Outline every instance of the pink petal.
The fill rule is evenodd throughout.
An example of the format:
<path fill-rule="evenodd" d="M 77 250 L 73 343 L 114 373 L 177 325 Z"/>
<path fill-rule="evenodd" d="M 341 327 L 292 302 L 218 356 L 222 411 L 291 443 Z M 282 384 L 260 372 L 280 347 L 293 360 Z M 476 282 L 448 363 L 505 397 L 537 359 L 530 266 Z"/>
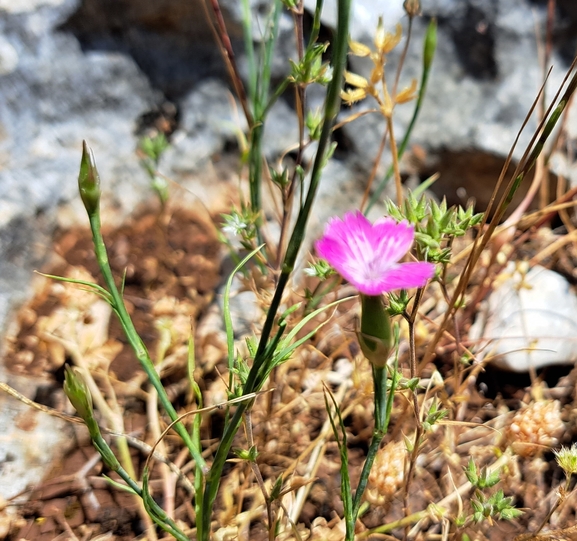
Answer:
<path fill-rule="evenodd" d="M 324 235 L 316 244 L 318 255 L 323 258 L 362 293 L 369 295 L 377 295 L 394 289 L 420 287 L 434 274 L 434 265 L 427 263 L 412 263 L 400 264 L 396 263 L 410 250 L 414 236 L 414 227 L 405 221 L 397 224 L 391 217 L 378 219 L 374 225 L 358 211 L 346 213 L 343 219 L 333 218 L 328 223 Z"/>
<path fill-rule="evenodd" d="M 316 243 L 316 248 L 319 255 L 328 262 L 340 273 L 346 268 L 348 262 L 356 260 L 363 260 L 363 254 L 370 253 L 373 251 L 370 240 L 372 232 L 372 224 L 359 212 L 354 213 L 346 213 L 343 219 L 333 218 L 329 221 L 326 227 L 324 236 Z"/>
<path fill-rule="evenodd" d="M 428 279 L 433 277 L 435 273 L 435 264 L 424 262 L 411 262 L 409 263 L 403 263 L 398 265 L 387 273 L 383 275 L 382 279 L 374 289 L 380 289 L 380 293 L 387 292 L 397 289 L 407 289 L 425 286 Z"/>
<path fill-rule="evenodd" d="M 399 261 L 409 250 L 412 245 L 414 237 L 414 227 L 405 221 L 398 223 L 393 218 L 381 218 L 374 223 L 373 230 L 374 247 L 380 258 L 395 262 Z"/>

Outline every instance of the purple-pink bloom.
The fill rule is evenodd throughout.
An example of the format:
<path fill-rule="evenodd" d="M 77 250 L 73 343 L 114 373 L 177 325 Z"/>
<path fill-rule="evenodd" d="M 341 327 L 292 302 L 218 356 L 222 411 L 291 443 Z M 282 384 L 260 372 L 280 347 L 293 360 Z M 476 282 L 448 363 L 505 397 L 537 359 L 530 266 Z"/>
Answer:
<path fill-rule="evenodd" d="M 425 262 L 398 263 L 411 248 L 414 238 L 414 227 L 405 221 L 399 223 L 389 217 L 379 219 L 373 224 L 359 211 L 346 213 L 343 219 L 333 217 L 327 224 L 324 235 L 316 244 L 317 253 L 324 259 L 340 274 L 361 292 L 366 295 L 374 296 L 397 289 L 406 289 L 424 286 L 428 279 L 434 275 L 435 265 Z"/>

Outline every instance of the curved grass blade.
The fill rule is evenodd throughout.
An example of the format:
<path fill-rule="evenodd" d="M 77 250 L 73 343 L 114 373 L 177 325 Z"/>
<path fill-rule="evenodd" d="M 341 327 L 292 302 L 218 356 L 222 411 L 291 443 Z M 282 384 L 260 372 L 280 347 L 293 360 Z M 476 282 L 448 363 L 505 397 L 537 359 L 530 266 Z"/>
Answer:
<path fill-rule="evenodd" d="M 223 298 L 223 313 L 225 328 L 227 339 L 228 363 L 229 372 L 234 368 L 234 333 L 231 314 L 230 313 L 230 293 L 234 277 L 244 266 L 255 255 L 263 248 L 264 244 L 262 244 L 250 253 L 238 263 L 229 276 L 226 283 Z"/>

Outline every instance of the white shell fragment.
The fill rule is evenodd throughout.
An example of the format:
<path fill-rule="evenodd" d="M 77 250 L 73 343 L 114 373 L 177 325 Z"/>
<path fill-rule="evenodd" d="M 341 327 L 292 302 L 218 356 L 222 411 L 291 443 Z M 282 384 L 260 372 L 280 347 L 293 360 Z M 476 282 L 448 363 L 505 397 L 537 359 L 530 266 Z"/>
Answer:
<path fill-rule="evenodd" d="M 510 263 L 506 270 L 497 278 L 495 288 L 486 301 L 485 314 L 479 314 L 477 320 L 471 329 L 470 337 L 474 340 L 481 339 L 476 348 L 477 359 L 484 358 L 497 367 L 516 372 L 527 372 L 532 368 L 537 369 L 556 364 L 573 364 L 577 359 L 577 298 L 566 279 L 559 274 L 540 266 L 535 266 L 525 274 L 516 267 L 514 263 Z"/>

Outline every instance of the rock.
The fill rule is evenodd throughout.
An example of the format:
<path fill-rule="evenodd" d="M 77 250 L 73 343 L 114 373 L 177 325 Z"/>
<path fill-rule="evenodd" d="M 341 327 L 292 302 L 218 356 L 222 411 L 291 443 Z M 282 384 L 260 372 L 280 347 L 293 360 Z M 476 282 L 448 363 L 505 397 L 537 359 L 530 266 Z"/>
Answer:
<path fill-rule="evenodd" d="M 132 209 L 150 193 L 147 180 L 135 156 L 135 127 L 138 119 L 161 98 L 131 59 L 122 54 L 98 51 L 83 51 L 76 37 L 59 29 L 78 6 L 75 0 L 30 1 L 26 2 L 7 2 L 12 7 L 0 8 L 0 72 L 0 182 L 0 241 L 2 252 L 0 267 L 4 270 L 0 283 L 0 329 L 4 328 L 11 309 L 26 297 L 31 270 L 39 267 L 50 246 L 49 239 L 56 224 L 58 206 L 73 199 L 78 219 L 85 223 L 86 218 L 77 196 L 77 179 L 82 139 L 86 138 L 94 151 L 102 180 L 105 197 L 104 209 L 114 208 L 115 216 L 123 216 L 117 208 Z"/>
<path fill-rule="evenodd" d="M 411 145 L 419 145 L 424 159 L 419 173 L 423 179 L 437 170 L 442 175 L 432 188 L 439 197 L 446 196 L 450 204 L 464 204 L 471 196 L 477 200 L 479 210 L 485 208 L 501 167 L 542 84 L 543 74 L 538 61 L 535 27 L 546 28 L 546 8 L 525 0 L 499 2 L 492 0 L 438 0 L 423 3 L 423 16 L 414 20 L 412 36 L 399 88 L 410 84 L 411 77 L 420 80 L 424 31 L 430 19 L 435 16 L 438 21 L 438 45 L 423 106 L 411 140 Z M 559 7 L 551 62 L 553 69 L 547 87 L 550 100 L 559 86 L 575 51 L 574 38 L 568 37 L 566 29 L 576 20 L 574 3 L 564 2 Z M 372 164 L 384 129 L 384 120 L 377 115 L 372 116 L 367 125 L 366 118 L 346 125 L 343 130 L 351 144 L 360 164 Z M 372 8 L 372 17 L 362 17 L 356 13 L 367 9 L 367 2 L 355 3 L 355 19 L 358 24 L 353 28 L 351 38 L 372 46 L 378 9 Z M 398 138 L 402 138 L 414 109 L 411 103 L 395 108 L 395 131 Z M 519 159 L 538 124 L 534 115 L 523 132 L 514 154 Z M 386 68 L 390 80 L 395 72 L 406 38 L 389 55 Z M 368 60 L 350 56 L 350 69 L 366 77 L 372 65 Z M 398 0 L 387 5 L 396 17 L 384 20 L 390 25 L 398 20 Z M 368 100 L 352 108 L 353 113 L 374 107 L 374 101 Z M 567 44 L 569 39 L 573 45 L 570 59 L 567 54 Z M 390 154 L 385 153 L 383 163 L 390 164 Z M 456 171 L 454 159 L 461 159 L 462 164 Z M 495 164 L 488 168 L 483 165 L 487 161 Z M 402 21 L 406 32 L 406 17 Z"/>
<path fill-rule="evenodd" d="M 0 390 L 0 425 L 2 429 L 2 438 L 0 442 L 0 498 L 9 499 L 23 493 L 17 501 L 25 501 L 28 495 L 25 490 L 38 485 L 57 460 L 64 456 L 74 443 L 70 426 L 62 420 L 32 408 Z M 39 382 L 27 381 L 23 378 L 9 377 L 8 382 L 28 395 Z"/>
<path fill-rule="evenodd" d="M 524 275 L 512 263 L 496 280 L 497 286 L 487 299 L 483 315 L 479 316 L 471 330 L 470 337 L 473 341 L 480 340 L 479 344 L 475 349 L 478 359 L 486 359 L 497 367 L 516 372 L 526 372 L 558 364 L 574 364 L 577 359 L 577 298 L 566 279 L 559 274 L 540 266 L 535 266 Z"/>
<path fill-rule="evenodd" d="M 166 171 L 169 177 L 178 180 L 184 179 L 188 176 L 198 174 L 214 157 L 222 152 L 227 141 L 234 142 L 238 131 L 245 128 L 244 122 L 239 125 L 237 104 L 231 94 L 221 81 L 209 79 L 200 83 L 182 102 L 182 117 L 178 132 L 174 134 L 173 144 L 162 157 L 161 168 Z"/>

